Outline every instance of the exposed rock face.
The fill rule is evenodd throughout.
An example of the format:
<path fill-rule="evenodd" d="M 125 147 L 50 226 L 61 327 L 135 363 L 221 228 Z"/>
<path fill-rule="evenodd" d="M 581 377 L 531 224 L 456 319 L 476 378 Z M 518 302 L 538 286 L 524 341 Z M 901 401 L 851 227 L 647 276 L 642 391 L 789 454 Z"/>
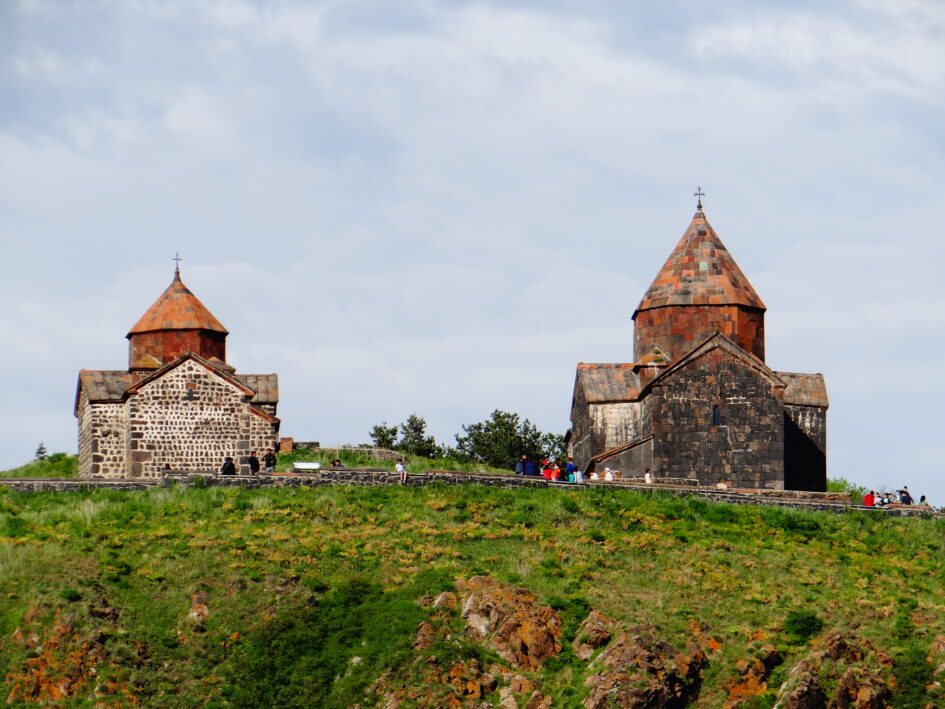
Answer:
<path fill-rule="evenodd" d="M 701 683 L 701 671 L 707 664 L 706 654 L 694 642 L 688 645 L 684 654 L 667 643 L 655 640 L 651 634 L 651 629 L 640 627 L 623 632 L 591 663 L 602 667 L 599 673 L 588 677 L 585 683 L 592 688 L 584 703 L 585 709 L 603 709 L 607 707 L 619 707 L 627 709 L 655 709 L 684 707 L 697 696 Z"/>
<path fill-rule="evenodd" d="M 766 644 L 753 648 L 753 656 L 749 659 L 740 660 L 735 667 L 739 673 L 738 677 L 729 683 L 727 700 L 723 707 L 736 707 L 749 698 L 763 694 L 767 689 L 767 679 L 773 669 L 782 663 L 782 659 L 776 648 L 770 644 Z"/>
<path fill-rule="evenodd" d="M 780 688 L 774 709 L 820 709 L 827 707 L 866 709 L 883 709 L 888 706 L 892 696 L 889 686 L 892 661 L 886 653 L 874 650 L 868 641 L 841 634 L 827 636 L 799 663 L 791 671 L 788 678 Z M 824 689 L 824 685 L 836 687 L 832 696 L 828 696 Z"/>
<path fill-rule="evenodd" d="M 589 660 L 595 651 L 610 642 L 613 633 L 614 621 L 593 609 L 588 616 L 582 623 L 577 632 L 572 645 L 575 656 L 582 660 Z"/>
<path fill-rule="evenodd" d="M 467 634 L 496 651 L 500 657 L 518 667 L 527 670 L 537 670 L 544 659 L 557 655 L 560 651 L 561 620 L 557 613 L 549 607 L 536 604 L 534 595 L 529 591 L 503 585 L 485 576 L 476 576 L 466 581 L 457 582 L 457 587 L 462 594 L 461 608 Z"/>

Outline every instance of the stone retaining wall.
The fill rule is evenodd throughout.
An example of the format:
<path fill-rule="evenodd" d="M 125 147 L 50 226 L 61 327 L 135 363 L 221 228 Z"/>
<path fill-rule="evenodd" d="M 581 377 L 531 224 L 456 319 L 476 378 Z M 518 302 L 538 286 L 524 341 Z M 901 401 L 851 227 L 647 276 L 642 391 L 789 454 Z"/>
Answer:
<path fill-rule="evenodd" d="M 451 485 L 477 484 L 508 489 L 554 487 L 579 493 L 582 488 L 619 488 L 650 494 L 659 492 L 682 496 L 693 495 L 713 502 L 764 505 L 840 513 L 850 510 L 882 513 L 888 516 L 901 517 L 925 516 L 930 514 L 928 508 L 910 507 L 873 508 L 850 504 L 848 495 L 797 491 L 741 490 L 655 484 L 648 485 L 631 481 L 591 481 L 582 485 L 550 482 L 540 477 L 446 471 L 429 471 L 419 474 L 409 474 L 409 486 L 420 486 L 436 483 Z M 328 485 L 381 486 L 398 484 L 399 476 L 394 472 L 351 468 L 339 469 L 328 468 L 308 473 L 249 476 L 220 476 L 210 473 L 194 473 L 175 471 L 158 480 L 148 478 L 128 479 L 24 478 L 0 479 L 0 486 L 21 493 L 58 491 L 75 492 L 101 489 L 136 491 L 175 485 L 218 487 L 243 487 L 249 489 L 281 487 L 318 487 Z M 930 513 L 941 518 L 941 513 Z"/>

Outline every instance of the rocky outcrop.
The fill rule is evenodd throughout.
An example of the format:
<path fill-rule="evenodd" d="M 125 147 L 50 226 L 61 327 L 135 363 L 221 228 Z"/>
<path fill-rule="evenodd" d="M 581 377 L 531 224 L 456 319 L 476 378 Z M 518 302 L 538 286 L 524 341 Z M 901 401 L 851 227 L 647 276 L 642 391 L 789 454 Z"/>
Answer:
<path fill-rule="evenodd" d="M 575 656 L 582 660 L 589 660 L 595 651 L 609 643 L 612 637 L 614 626 L 614 621 L 593 609 L 588 616 L 581 624 L 575 636 L 572 646 Z"/>
<path fill-rule="evenodd" d="M 859 640 L 852 636 L 843 634 L 833 634 L 820 641 L 805 658 L 792 669 L 779 691 L 774 709 L 821 709 L 825 707 L 845 709 L 849 707 L 857 709 L 883 709 L 889 706 L 892 696 L 890 688 L 892 660 L 886 653 L 873 649 L 868 640 Z M 835 687 L 828 695 L 826 686 Z"/>
<path fill-rule="evenodd" d="M 725 708 L 736 707 L 753 697 L 761 695 L 767 691 L 767 680 L 772 670 L 783 662 L 779 652 L 771 643 L 762 644 L 763 635 L 759 634 L 748 648 L 751 654 L 750 658 L 740 660 L 736 663 L 737 677 L 729 682 Z"/>
<path fill-rule="evenodd" d="M 504 585 L 486 576 L 476 576 L 466 581 L 457 582 L 457 588 L 462 593 L 461 616 L 465 623 L 465 631 L 469 636 L 493 649 L 501 658 L 517 667 L 527 670 L 537 670 L 544 659 L 557 655 L 560 651 L 561 619 L 551 607 L 537 604 L 534 595 L 527 590 Z"/>
<path fill-rule="evenodd" d="M 698 694 L 701 683 L 701 673 L 708 661 L 702 649 L 694 643 L 689 643 L 683 653 L 667 643 L 654 639 L 651 628 L 640 627 L 619 633 L 613 641 L 590 665 L 601 669 L 585 681 L 591 690 L 583 703 L 586 709 L 602 709 L 615 706 L 627 709 L 669 709 L 687 706 Z"/>

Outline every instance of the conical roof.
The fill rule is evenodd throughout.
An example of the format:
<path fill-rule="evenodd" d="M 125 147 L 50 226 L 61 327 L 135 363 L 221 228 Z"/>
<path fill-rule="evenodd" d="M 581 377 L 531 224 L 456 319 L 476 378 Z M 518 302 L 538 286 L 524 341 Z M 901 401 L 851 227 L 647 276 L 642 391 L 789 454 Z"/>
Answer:
<path fill-rule="evenodd" d="M 700 208 L 696 212 L 689 226 L 643 297 L 634 315 L 640 311 L 669 306 L 706 305 L 737 305 L 766 310 L 764 304 L 713 229 Z"/>
<path fill-rule="evenodd" d="M 127 336 L 140 333 L 169 330 L 204 330 L 228 334 L 228 332 L 216 318 L 182 282 L 179 271 L 175 270 L 174 280 L 156 301 L 131 329 Z"/>

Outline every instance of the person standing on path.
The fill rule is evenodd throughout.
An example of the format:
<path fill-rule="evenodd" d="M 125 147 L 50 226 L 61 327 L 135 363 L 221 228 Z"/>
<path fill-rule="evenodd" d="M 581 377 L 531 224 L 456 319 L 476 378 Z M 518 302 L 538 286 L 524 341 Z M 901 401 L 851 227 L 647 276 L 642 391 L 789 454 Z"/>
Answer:
<path fill-rule="evenodd" d="M 270 473 L 274 473 L 276 464 L 276 457 L 274 453 L 272 448 L 269 448 L 264 456 L 263 461 L 265 467 L 263 472 Z"/>
<path fill-rule="evenodd" d="M 257 456 L 257 452 L 252 450 L 248 459 L 249 470 L 251 475 L 257 475 L 260 470 L 260 462 Z"/>

